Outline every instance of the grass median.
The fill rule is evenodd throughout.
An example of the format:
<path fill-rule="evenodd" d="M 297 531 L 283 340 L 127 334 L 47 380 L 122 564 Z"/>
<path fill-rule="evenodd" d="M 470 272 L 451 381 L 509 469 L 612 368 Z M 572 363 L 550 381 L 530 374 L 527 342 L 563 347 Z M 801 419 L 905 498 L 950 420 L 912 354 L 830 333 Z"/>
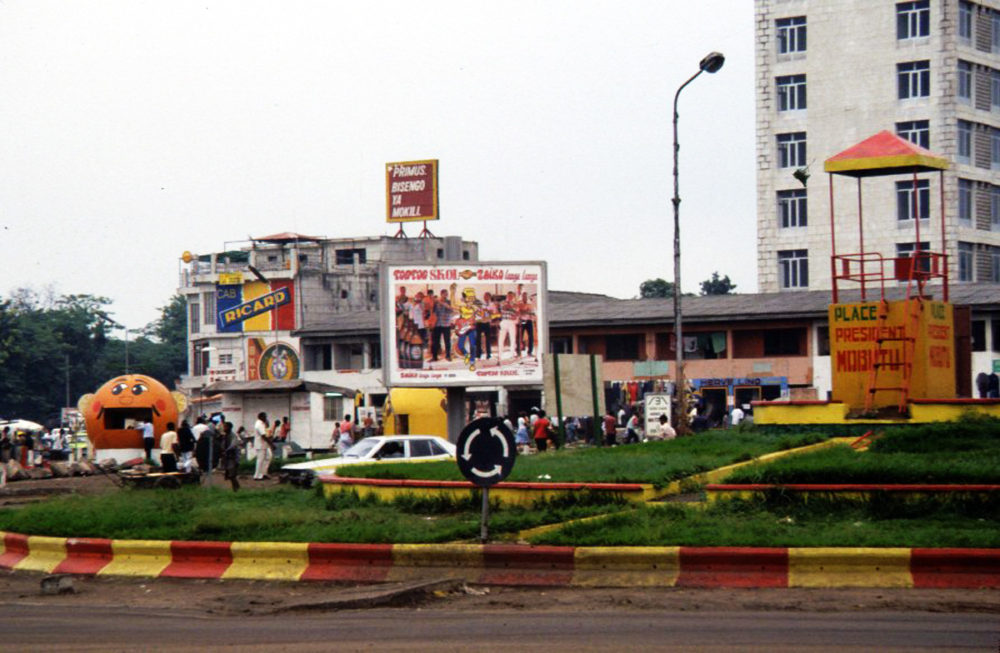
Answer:
<path fill-rule="evenodd" d="M 818 433 L 791 434 L 754 429 L 713 431 L 675 440 L 616 446 L 612 448 L 565 448 L 540 454 L 519 456 L 508 481 L 535 482 L 644 483 L 662 486 L 672 481 L 775 451 L 793 448 L 821 441 L 825 436 Z M 344 476 L 387 479 L 465 480 L 453 461 L 431 463 L 350 465 L 339 473 Z"/>
<path fill-rule="evenodd" d="M 832 484 L 857 483 L 890 484 L 928 483 L 943 484 L 1000 484 L 1000 420 L 980 417 L 969 417 L 956 422 L 891 428 L 885 430 L 882 436 L 872 442 L 868 451 L 857 451 L 844 445 L 734 470 L 724 482 L 729 483 L 797 483 Z"/>

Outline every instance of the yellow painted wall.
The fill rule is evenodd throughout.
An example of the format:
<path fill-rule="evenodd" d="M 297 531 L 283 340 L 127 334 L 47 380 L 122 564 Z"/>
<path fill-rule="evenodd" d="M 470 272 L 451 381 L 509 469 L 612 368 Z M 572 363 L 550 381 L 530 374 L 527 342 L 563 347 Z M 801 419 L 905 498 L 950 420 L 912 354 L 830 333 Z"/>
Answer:
<path fill-rule="evenodd" d="M 385 435 L 399 435 L 396 426 L 396 415 L 408 415 L 409 434 L 436 435 L 447 440 L 448 434 L 446 403 L 446 390 L 439 388 L 392 388 L 389 393 L 389 397 L 386 402 L 383 417 Z"/>

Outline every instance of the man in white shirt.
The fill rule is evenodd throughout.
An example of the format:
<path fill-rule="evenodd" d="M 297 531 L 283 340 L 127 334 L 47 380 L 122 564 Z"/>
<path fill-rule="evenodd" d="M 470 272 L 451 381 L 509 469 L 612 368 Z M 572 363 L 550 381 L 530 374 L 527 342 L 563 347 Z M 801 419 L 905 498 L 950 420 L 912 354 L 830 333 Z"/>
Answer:
<path fill-rule="evenodd" d="M 155 443 L 154 427 L 151 421 L 145 420 L 137 423 L 137 427 L 142 431 L 143 443 L 147 462 L 152 463 L 152 453 Z"/>
<path fill-rule="evenodd" d="M 175 430 L 175 425 L 172 421 L 167 424 L 167 431 L 161 435 L 161 439 L 160 444 L 161 452 L 160 456 L 162 469 L 163 473 L 172 472 L 177 472 L 177 434 Z"/>
<path fill-rule="evenodd" d="M 266 413 L 262 412 L 258 414 L 254 429 L 254 445 L 256 456 L 256 462 L 254 480 L 263 480 L 268 478 L 268 469 L 271 461 L 272 455 L 269 431 L 269 426 Z"/>
<path fill-rule="evenodd" d="M 739 405 L 735 405 L 731 413 L 731 425 L 734 427 L 738 426 L 745 416 L 744 412 Z"/>

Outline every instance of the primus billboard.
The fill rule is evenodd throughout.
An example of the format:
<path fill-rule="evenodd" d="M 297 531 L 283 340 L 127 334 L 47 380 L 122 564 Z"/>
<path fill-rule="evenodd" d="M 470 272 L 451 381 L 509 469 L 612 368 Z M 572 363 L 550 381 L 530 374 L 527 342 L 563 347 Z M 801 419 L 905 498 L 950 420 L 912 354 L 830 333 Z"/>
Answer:
<path fill-rule="evenodd" d="M 422 265 L 385 265 L 382 270 L 382 335 L 385 382 L 388 387 L 415 386 L 542 385 L 542 355 L 547 349 L 547 301 L 546 268 L 544 262 L 481 262 L 472 264 Z"/>
<path fill-rule="evenodd" d="M 438 160 L 433 160 L 386 163 L 386 199 L 387 223 L 435 220 L 439 218 L 438 194 Z"/>

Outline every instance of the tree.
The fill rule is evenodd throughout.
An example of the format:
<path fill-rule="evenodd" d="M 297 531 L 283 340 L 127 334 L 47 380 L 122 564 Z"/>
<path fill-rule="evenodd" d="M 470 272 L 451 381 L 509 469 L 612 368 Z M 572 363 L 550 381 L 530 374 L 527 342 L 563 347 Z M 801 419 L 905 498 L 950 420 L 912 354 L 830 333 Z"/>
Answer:
<path fill-rule="evenodd" d="M 646 280 L 640 284 L 640 297 L 644 299 L 649 298 L 659 298 L 672 297 L 674 285 L 673 282 L 666 281 L 660 278 Z"/>
<path fill-rule="evenodd" d="M 727 295 L 733 293 L 737 286 L 732 283 L 728 275 L 725 276 L 720 279 L 718 271 L 712 273 L 711 278 L 701 282 L 701 295 Z"/>

